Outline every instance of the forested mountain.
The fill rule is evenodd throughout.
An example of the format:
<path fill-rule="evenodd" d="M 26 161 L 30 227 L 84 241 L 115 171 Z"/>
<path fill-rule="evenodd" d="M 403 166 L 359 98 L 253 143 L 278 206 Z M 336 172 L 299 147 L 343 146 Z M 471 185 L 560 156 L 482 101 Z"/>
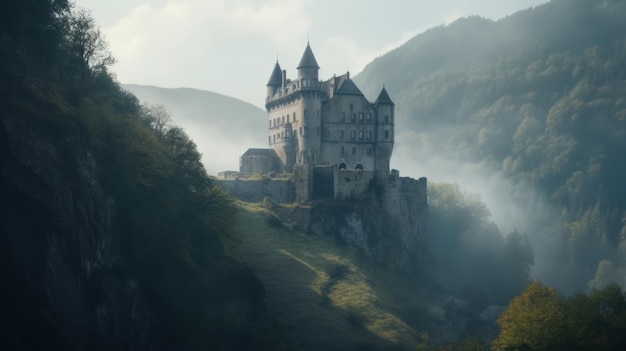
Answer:
<path fill-rule="evenodd" d="M 234 98 L 211 92 L 187 88 L 172 89 L 123 83 L 122 87 L 133 94 L 143 103 L 154 105 L 163 105 L 172 115 L 173 123 L 181 126 L 197 144 L 199 150 L 203 156 L 203 161 L 209 173 L 216 175 L 219 171 L 232 170 L 238 170 L 238 159 L 250 147 L 268 147 L 265 133 L 267 116 L 265 111 L 253 105 Z"/>
<path fill-rule="evenodd" d="M 554 0 L 549 3 L 494 21 L 477 17 L 463 18 L 449 25 L 431 29 L 369 64 L 355 79 L 370 97 L 382 80 L 396 103 L 396 136 L 395 166 L 428 176 L 432 180 L 443 179 L 474 186 L 485 191 L 485 198 L 500 225 L 515 227 L 529 235 L 535 255 L 535 276 L 570 292 L 589 287 L 601 287 L 611 281 L 626 285 L 626 168 L 624 157 L 626 148 L 626 0 Z M 497 199 L 491 197 L 494 188 L 499 192 Z"/>

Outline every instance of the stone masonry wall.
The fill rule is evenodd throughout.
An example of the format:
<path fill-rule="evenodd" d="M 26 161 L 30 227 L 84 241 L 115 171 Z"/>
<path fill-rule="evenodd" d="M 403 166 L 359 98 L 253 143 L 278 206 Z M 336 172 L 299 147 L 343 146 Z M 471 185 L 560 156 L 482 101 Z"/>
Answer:
<path fill-rule="evenodd" d="M 216 179 L 216 183 L 222 187 L 235 197 L 248 202 L 262 202 L 265 196 L 277 202 L 284 203 L 291 203 L 295 201 L 296 192 L 294 184 L 291 180 L 281 179 L 273 179 L 265 178 L 253 180 L 243 180 L 238 178 L 233 180 Z"/>

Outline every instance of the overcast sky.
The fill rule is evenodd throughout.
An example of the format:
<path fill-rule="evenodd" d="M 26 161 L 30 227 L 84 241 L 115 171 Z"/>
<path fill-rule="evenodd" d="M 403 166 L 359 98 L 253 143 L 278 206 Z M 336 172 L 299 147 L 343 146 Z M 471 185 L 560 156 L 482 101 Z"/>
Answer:
<path fill-rule="evenodd" d="M 85 0 L 77 0 L 77 5 L 90 10 L 105 35 L 111 50 L 118 61 L 113 68 L 120 82 L 153 85 L 164 87 L 189 87 L 212 91 L 241 99 L 262 107 L 264 103 L 266 83 L 277 58 L 290 79 L 296 75 L 295 69 L 308 40 L 320 66 L 320 78 L 325 79 L 348 70 L 355 76 L 371 60 L 400 45 L 415 35 L 431 27 L 452 22 L 459 17 L 477 15 L 493 19 L 499 19 L 517 11 L 547 2 L 543 0 L 288 0 Z"/>

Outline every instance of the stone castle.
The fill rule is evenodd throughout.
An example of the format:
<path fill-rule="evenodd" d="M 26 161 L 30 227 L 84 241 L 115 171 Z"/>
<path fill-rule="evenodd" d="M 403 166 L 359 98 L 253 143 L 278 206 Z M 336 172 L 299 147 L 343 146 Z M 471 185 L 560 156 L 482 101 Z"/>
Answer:
<path fill-rule="evenodd" d="M 267 84 L 266 107 L 268 114 L 268 143 L 271 148 L 263 149 L 249 149 L 241 156 L 239 173 L 233 174 L 222 174 L 226 179 L 221 183 L 238 197 L 254 201 L 266 196 L 281 202 L 304 202 L 310 200 L 327 198 L 342 199 L 353 197 L 368 191 L 376 181 L 384 186 L 399 180 L 399 173 L 395 170 L 390 171 L 390 160 L 394 144 L 394 104 L 384 86 L 374 102 L 368 101 L 347 73 L 324 81 L 318 78 L 319 66 L 308 42 L 297 68 L 297 79 L 288 79 L 286 71 L 276 62 Z M 261 182 L 245 181 L 239 177 L 253 174 L 266 175 Z M 278 181 L 277 174 L 291 174 L 290 179 L 283 181 Z"/>
<path fill-rule="evenodd" d="M 384 87 L 374 103 L 370 103 L 350 78 L 349 73 L 323 81 L 318 79 L 319 66 L 308 43 L 297 67 L 297 80 L 287 79 L 286 70 L 282 70 L 277 61 L 267 84 L 266 108 L 269 116 L 268 141 L 280 159 L 283 170 L 292 173 L 294 165 L 309 163 L 316 164 L 339 165 L 339 169 L 354 169 L 389 172 L 389 162 L 393 148 L 394 124 L 394 105 Z"/>

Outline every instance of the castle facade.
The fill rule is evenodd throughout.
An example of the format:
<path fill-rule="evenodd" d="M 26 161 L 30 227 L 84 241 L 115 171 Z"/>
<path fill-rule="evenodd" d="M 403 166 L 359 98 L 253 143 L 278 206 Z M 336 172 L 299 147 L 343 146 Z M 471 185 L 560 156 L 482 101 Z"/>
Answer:
<path fill-rule="evenodd" d="M 375 102 L 369 102 L 351 79 L 348 73 L 323 81 L 318 78 L 319 66 L 308 42 L 297 68 L 297 79 L 289 80 L 277 61 L 267 84 L 266 108 L 268 112 L 268 143 L 274 150 L 280 161 L 281 169 L 276 171 L 293 172 L 294 166 L 306 164 L 319 165 L 337 165 L 339 169 L 348 169 L 389 172 L 389 165 L 394 143 L 394 105 L 384 86 Z"/>

